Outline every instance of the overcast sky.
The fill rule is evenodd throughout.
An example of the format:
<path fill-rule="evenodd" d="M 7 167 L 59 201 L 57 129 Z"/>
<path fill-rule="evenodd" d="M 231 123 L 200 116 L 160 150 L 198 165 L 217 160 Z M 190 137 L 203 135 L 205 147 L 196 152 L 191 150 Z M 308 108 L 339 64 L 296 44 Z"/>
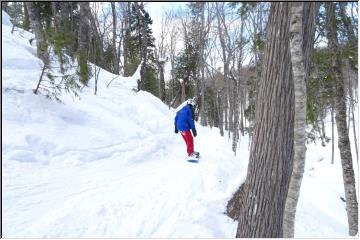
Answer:
<path fill-rule="evenodd" d="M 145 6 L 145 8 L 148 12 L 150 16 L 153 21 L 152 27 L 153 33 L 153 35 L 157 41 L 161 33 L 161 19 L 165 12 L 165 10 L 168 11 L 173 9 L 184 8 L 186 3 L 187 2 L 148 2 Z M 164 76 L 165 74 L 165 81 L 171 80 L 170 79 L 170 73 L 171 67 L 169 62 L 166 62 Z"/>

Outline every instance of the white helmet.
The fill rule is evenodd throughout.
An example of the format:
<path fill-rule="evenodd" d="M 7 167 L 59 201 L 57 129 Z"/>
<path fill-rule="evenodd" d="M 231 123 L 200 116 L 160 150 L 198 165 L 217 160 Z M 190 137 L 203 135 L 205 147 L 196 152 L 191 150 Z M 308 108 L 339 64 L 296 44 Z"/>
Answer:
<path fill-rule="evenodd" d="M 187 104 L 189 104 L 193 106 L 197 105 L 196 104 L 195 100 L 193 99 L 188 99 L 187 102 Z"/>

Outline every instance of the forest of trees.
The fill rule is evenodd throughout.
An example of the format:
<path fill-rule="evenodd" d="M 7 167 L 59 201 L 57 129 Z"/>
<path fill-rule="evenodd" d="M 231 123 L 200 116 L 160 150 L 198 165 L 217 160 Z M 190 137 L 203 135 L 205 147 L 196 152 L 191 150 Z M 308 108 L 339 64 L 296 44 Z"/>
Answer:
<path fill-rule="evenodd" d="M 97 76 L 97 66 L 112 73 L 131 77 L 141 63 L 140 76 L 136 91 L 145 90 L 158 97 L 170 107 L 176 107 L 187 98 L 195 97 L 198 104 L 195 117 L 201 125 L 218 128 L 221 135 L 232 140 L 234 154 L 243 135 L 250 135 L 250 156 L 247 177 L 227 205 L 227 214 L 239 222 L 237 237 L 294 237 L 294 221 L 306 156 L 306 143 L 332 144 L 334 157 L 334 133 L 337 129 L 343 174 L 347 215 L 350 235 L 355 236 L 358 231 L 358 210 L 353 163 L 353 159 L 358 157 L 355 111 L 358 101 L 358 2 L 271 2 L 188 2 L 181 9 L 165 10 L 160 25 L 155 26 L 144 2 L 2 2 L 2 9 L 11 16 L 15 32 L 21 28 L 34 33 L 37 47 L 37 55 L 43 62 L 42 73 L 34 92 L 59 100 L 62 89 L 77 95 L 83 87 L 87 87 L 90 79 Z M 332 133 L 325 132 L 325 117 L 331 115 Z M 53 65 L 51 56 L 56 56 L 60 63 L 59 70 Z M 350 145 L 354 141 L 356 156 L 352 156 Z M 161 30 L 156 37 L 153 32 L 154 28 Z M 349 139 L 349 131 L 353 131 L 354 139 Z M 44 84 L 45 75 L 51 84 Z"/>

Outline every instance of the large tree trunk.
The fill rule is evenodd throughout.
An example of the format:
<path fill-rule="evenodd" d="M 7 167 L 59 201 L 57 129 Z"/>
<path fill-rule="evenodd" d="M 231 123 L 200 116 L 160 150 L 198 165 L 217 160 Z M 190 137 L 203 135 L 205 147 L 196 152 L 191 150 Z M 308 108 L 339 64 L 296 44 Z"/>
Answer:
<path fill-rule="evenodd" d="M 340 152 L 343 174 L 345 193 L 347 216 L 348 214 L 349 234 L 354 237 L 358 232 L 358 205 L 356 195 L 356 190 L 350 143 L 347 129 L 346 116 L 346 97 L 345 95 L 343 78 L 341 68 L 341 62 L 340 47 L 338 42 L 335 9 L 335 3 L 329 2 L 325 3 L 326 15 L 326 23 L 328 43 L 330 49 L 333 54 L 332 59 L 332 68 L 334 80 L 336 85 L 335 100 L 335 116 L 338 134 L 338 145 Z"/>
<path fill-rule="evenodd" d="M 125 2 L 123 6 L 124 24 L 124 29 L 122 30 L 126 31 L 122 34 L 124 34 L 123 48 L 124 64 L 124 75 L 125 77 L 130 76 L 130 58 L 128 49 L 130 48 L 130 19 L 130 2 Z"/>
<path fill-rule="evenodd" d="M 66 29 L 65 33 L 66 35 L 66 53 L 72 57 L 74 56 L 76 49 L 76 42 L 78 42 L 74 39 L 78 36 L 75 36 L 75 31 L 73 27 L 73 23 L 72 16 L 72 3 L 66 2 L 58 2 L 58 4 L 60 8 L 61 20 L 63 29 Z"/>
<path fill-rule="evenodd" d="M 117 58 L 117 53 L 116 48 L 117 50 L 116 43 L 116 35 L 117 19 L 115 7 L 115 2 L 111 2 L 112 13 L 113 21 L 113 43 L 112 41 L 113 49 L 113 70 L 115 74 L 119 74 L 119 62 Z"/>
<path fill-rule="evenodd" d="M 290 238 L 294 238 L 294 225 L 296 208 L 299 197 L 301 184 L 304 172 L 306 153 L 306 147 L 305 143 L 306 137 L 306 118 L 307 114 L 306 105 L 307 101 L 306 92 L 306 77 L 309 73 L 305 71 L 305 61 L 307 64 L 307 71 L 309 71 L 309 65 L 313 44 L 315 29 L 315 11 L 316 3 L 307 3 L 297 2 L 295 3 L 291 3 L 290 26 L 290 41 L 291 61 L 293 74 L 295 95 L 294 142 L 294 164 L 285 206 L 283 232 L 285 237 Z M 307 59 L 303 57 L 307 55 Z"/>
<path fill-rule="evenodd" d="M 91 13 L 87 11 L 89 8 L 89 2 L 81 2 L 79 3 L 80 7 L 80 20 L 79 24 L 78 41 L 78 61 L 80 72 L 80 78 L 81 82 L 85 85 L 87 85 L 89 78 L 89 71 L 87 63 L 88 59 L 89 40 L 88 36 L 90 27 L 89 26 L 89 19 L 88 14 L 90 14 Z"/>
<path fill-rule="evenodd" d="M 88 37 L 89 31 L 89 18 L 88 16 L 89 12 L 87 12 L 88 8 L 88 2 L 81 2 L 79 3 L 80 7 L 80 17 L 79 26 L 78 43 L 79 49 L 80 51 L 84 51 L 86 54 L 87 56 L 88 45 L 89 41 Z"/>
<path fill-rule="evenodd" d="M 30 28 L 30 23 L 28 10 L 25 3 L 23 3 L 24 11 L 24 15 L 23 28 L 28 31 Z"/>
<path fill-rule="evenodd" d="M 289 2 L 278 2 L 271 5 L 267 35 L 267 41 L 264 62 L 264 69 L 258 91 L 258 96 L 256 105 L 255 128 L 251 146 L 250 157 L 247 174 L 241 193 L 238 199 L 240 208 L 239 221 L 236 237 L 260 237 L 264 238 L 275 237 L 283 237 L 283 216 L 287 191 L 291 175 L 293 156 L 294 130 L 294 89 L 291 71 L 289 44 Z"/>
<path fill-rule="evenodd" d="M 37 47 L 37 56 L 43 61 L 45 65 L 49 65 L 48 47 L 44 33 L 42 24 L 40 18 L 40 13 L 38 4 L 35 2 L 25 2 L 28 11 L 32 29 L 33 29 L 35 36 Z"/>

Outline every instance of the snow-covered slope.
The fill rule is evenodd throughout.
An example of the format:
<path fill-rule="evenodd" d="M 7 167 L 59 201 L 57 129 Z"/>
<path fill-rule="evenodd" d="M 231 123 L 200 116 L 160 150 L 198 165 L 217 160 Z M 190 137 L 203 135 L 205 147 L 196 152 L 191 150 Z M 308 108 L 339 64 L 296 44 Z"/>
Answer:
<path fill-rule="evenodd" d="M 226 140 L 220 137 L 217 131 L 198 126 L 198 136 L 195 140 L 195 148 L 203 154 L 199 164 L 185 162 L 186 148 L 181 136 L 174 133 L 174 109 L 170 110 L 157 98 L 146 92 L 134 93 L 131 89 L 136 77 L 115 79 L 107 89 L 106 86 L 115 76 L 105 71 L 101 71 L 99 77 L 99 87 L 97 97 L 93 93 L 93 79 L 88 88 L 81 93 L 81 100 L 74 99 L 65 94 L 61 97 L 63 104 L 48 100 L 42 96 L 33 94 L 41 70 L 39 60 L 36 56 L 36 48 L 29 45 L 30 33 L 20 31 L 10 34 L 11 27 L 3 24 L 3 76 L 2 80 L 3 108 L 3 154 L 3 233 L 5 237 L 233 237 L 237 224 L 223 214 L 227 201 L 244 176 L 246 168 L 247 153 L 243 153 L 241 159 L 234 157 Z"/>
<path fill-rule="evenodd" d="M 11 24 L 2 24 L 2 110 L 2 174 L 3 237 L 65 238 L 70 237 L 115 237 L 119 238 L 146 237 L 174 237 L 231 238 L 235 236 L 237 224 L 223 214 L 227 201 L 245 178 L 249 153 L 247 137 L 243 137 L 236 158 L 231 151 L 231 144 L 227 139 L 219 136 L 218 129 L 203 128 L 197 124 L 198 135 L 195 139 L 195 148 L 203 155 L 199 164 L 185 162 L 186 148 L 181 136 L 174 133 L 173 121 L 176 110 L 170 109 L 157 98 L 146 92 L 135 92 L 130 89 L 135 85 L 138 73 L 129 78 L 117 77 L 107 89 L 106 85 L 116 76 L 103 70 L 100 72 L 97 97 L 94 93 L 93 78 L 89 87 L 80 92 L 81 100 L 74 99 L 65 94 L 61 97 L 63 104 L 48 100 L 42 96 L 33 94 L 41 69 L 41 62 L 36 56 L 36 48 L 30 45 L 28 40 L 34 35 L 19 30 L 10 35 Z M 329 165 L 327 160 L 317 162 L 321 157 L 328 156 L 328 152 L 319 151 L 319 146 L 307 152 L 308 162 L 297 215 L 296 237 L 347 237 L 345 205 L 340 200 L 342 181 L 338 165 Z M 332 176 L 325 174 L 330 168 Z"/>

